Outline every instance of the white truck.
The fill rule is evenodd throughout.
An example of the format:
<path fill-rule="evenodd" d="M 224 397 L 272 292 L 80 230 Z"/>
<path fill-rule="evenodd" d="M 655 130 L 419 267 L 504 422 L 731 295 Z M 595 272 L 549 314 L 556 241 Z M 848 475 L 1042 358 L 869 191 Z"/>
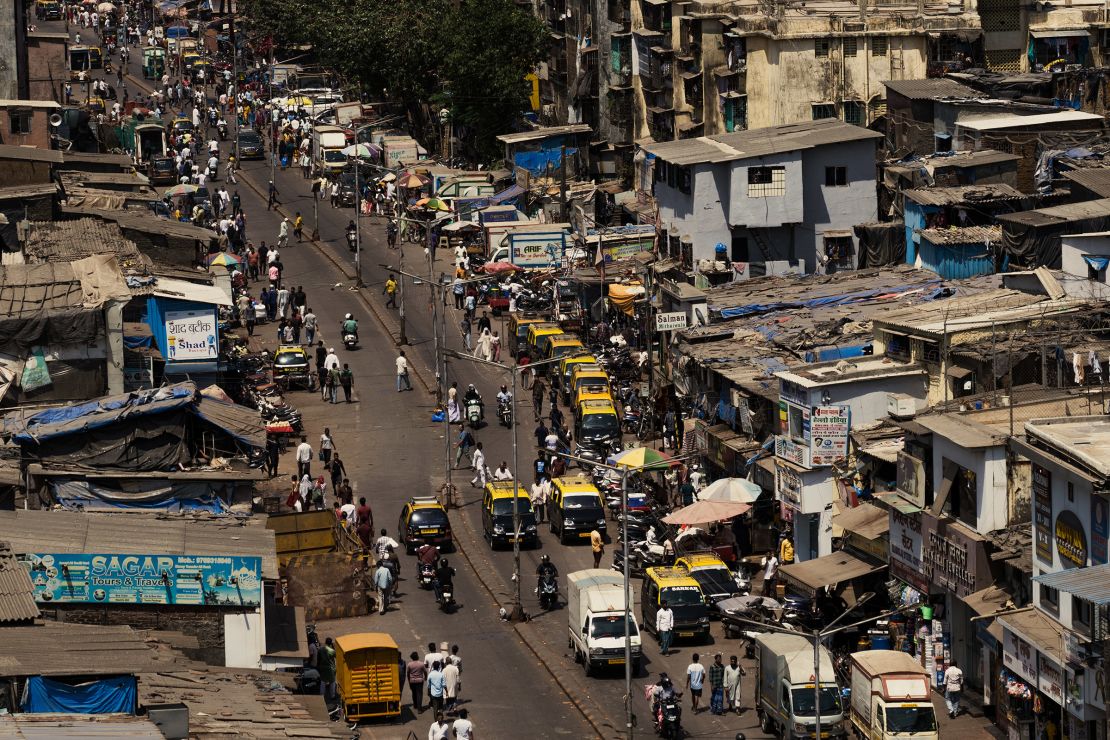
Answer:
<path fill-rule="evenodd" d="M 638 674 L 642 656 L 641 638 L 635 618 L 631 611 L 633 598 L 631 588 L 625 593 L 621 574 L 605 569 L 588 569 L 567 574 L 567 611 L 569 618 L 569 647 L 574 650 L 576 660 L 581 662 L 587 675 L 602 667 L 621 666 L 625 665 L 625 611 L 627 598 L 633 676 Z"/>
<path fill-rule="evenodd" d="M 891 650 L 868 650 L 851 654 L 851 683 L 850 720 L 858 736 L 878 740 L 940 740 L 934 707 L 931 701 L 928 672 L 915 659 L 903 652 Z"/>
<path fill-rule="evenodd" d="M 756 708 L 764 733 L 788 740 L 801 740 L 815 737 L 817 717 L 821 718 L 821 738 L 846 738 L 843 708 L 830 654 L 822 644 L 815 655 L 812 639 L 800 634 L 762 633 L 755 635 L 758 678 L 756 685 Z M 815 656 L 819 662 L 819 675 L 815 675 Z"/>
<path fill-rule="evenodd" d="M 344 130 L 338 126 L 318 125 L 313 128 L 313 136 L 314 156 L 319 167 L 325 171 L 338 171 L 344 169 L 348 158 L 341 152 L 346 146 L 346 135 Z"/>

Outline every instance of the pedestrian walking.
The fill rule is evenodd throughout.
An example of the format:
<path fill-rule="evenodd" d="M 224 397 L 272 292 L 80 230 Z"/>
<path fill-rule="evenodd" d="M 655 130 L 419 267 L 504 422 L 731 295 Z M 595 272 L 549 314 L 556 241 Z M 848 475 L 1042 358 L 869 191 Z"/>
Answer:
<path fill-rule="evenodd" d="M 287 246 L 288 242 L 290 224 L 288 217 L 283 217 L 279 226 L 278 241 L 278 245 L 279 249 Z"/>
<path fill-rule="evenodd" d="M 322 340 L 317 340 L 317 344 L 315 350 L 315 356 L 317 375 L 322 381 L 324 376 L 325 369 L 325 363 L 328 353 Z"/>
<path fill-rule="evenodd" d="M 468 317 L 473 320 L 477 304 L 475 295 L 469 294 L 465 297 L 464 304 L 464 308 Z"/>
<path fill-rule="evenodd" d="M 327 398 L 330 404 L 338 403 L 338 393 L 340 381 L 340 370 L 336 365 L 327 371 Z"/>
<path fill-rule="evenodd" d="M 296 211 L 293 223 L 293 232 L 296 237 L 298 243 L 302 243 L 303 227 L 304 219 L 299 211 Z"/>
<path fill-rule="evenodd" d="M 455 445 L 457 451 L 456 454 L 454 467 L 457 469 L 464 455 L 473 460 L 472 452 L 475 446 L 475 441 L 469 429 L 464 427 L 460 429 L 457 441 Z"/>
<path fill-rule="evenodd" d="M 532 393 L 534 412 L 537 419 L 541 419 L 544 397 L 546 388 L 543 382 L 538 378 L 536 378 L 532 388 Z"/>
<path fill-rule="evenodd" d="M 269 181 L 268 190 L 267 209 L 268 211 L 281 204 L 278 199 L 279 193 L 273 181 Z"/>
<path fill-rule="evenodd" d="M 396 379 L 397 392 L 404 390 L 412 391 L 412 387 L 409 377 L 409 373 L 408 362 L 403 349 L 395 360 L 397 380 Z M 402 390 L 402 384 L 406 387 Z"/>
<path fill-rule="evenodd" d="M 472 345 L 472 332 L 470 319 L 464 315 L 460 322 L 460 330 L 462 335 L 464 346 L 467 352 L 471 352 L 473 348 Z"/>
<path fill-rule="evenodd" d="M 743 667 L 739 665 L 737 655 L 731 655 L 729 666 L 725 667 L 724 674 L 724 685 L 727 710 L 740 714 L 742 710 L 741 679 L 746 673 Z"/>
<path fill-rule="evenodd" d="M 699 706 L 703 688 L 705 676 L 705 668 L 700 663 L 700 658 L 698 653 L 694 653 L 692 657 L 692 661 L 687 669 L 686 686 L 690 693 L 691 699 L 692 712 L 696 714 L 699 710 Z"/>
<path fill-rule="evenodd" d="M 353 373 L 350 369 L 348 364 L 345 363 L 339 374 L 339 382 L 344 395 L 345 403 L 352 403 Z"/>
<path fill-rule="evenodd" d="M 668 656 L 673 636 L 674 615 L 672 610 L 669 605 L 667 600 L 662 600 L 660 607 L 656 614 L 656 632 L 659 638 L 660 649 L 662 656 Z"/>
<path fill-rule="evenodd" d="M 467 709 L 461 709 L 458 713 L 458 717 L 452 725 L 452 731 L 456 740 L 474 740 L 475 736 L 473 724 L 469 718 L 469 714 Z"/>
<path fill-rule="evenodd" d="M 310 346 L 314 344 L 318 322 L 318 318 L 309 306 L 302 319 L 305 332 L 306 345 Z"/>
<path fill-rule="evenodd" d="M 443 713 L 446 684 L 446 679 L 442 670 L 442 661 L 438 659 L 432 663 L 432 670 L 428 673 L 427 682 L 429 692 L 431 707 L 438 713 Z"/>
<path fill-rule="evenodd" d="M 394 579 L 392 570 L 387 565 L 385 559 L 378 560 L 377 568 L 374 573 L 374 582 L 378 597 L 379 614 L 385 614 L 388 607 L 388 598 L 394 584 Z"/>
<path fill-rule="evenodd" d="M 465 289 L 465 285 L 461 277 L 456 276 L 453 283 L 452 292 L 456 309 L 460 310 L 464 308 Z"/>
<path fill-rule="evenodd" d="M 356 514 L 358 523 L 356 533 L 362 543 L 364 550 L 369 550 L 371 546 L 370 540 L 373 530 L 373 516 L 371 507 L 367 503 L 365 497 L 360 497 L 359 504 Z"/>
<path fill-rule="evenodd" d="M 448 724 L 442 712 L 437 712 L 434 720 L 430 727 L 427 736 L 428 740 L 450 740 L 451 725 Z"/>
<path fill-rule="evenodd" d="M 276 476 L 278 466 L 280 450 L 277 439 L 268 436 L 266 443 L 266 468 L 268 477 L 272 478 Z"/>
<path fill-rule="evenodd" d="M 410 659 L 406 665 L 406 676 L 411 693 L 413 710 L 418 713 L 423 712 L 423 695 L 427 672 L 424 662 L 419 657 L 418 652 L 414 651 L 410 653 Z"/>
<path fill-rule="evenodd" d="M 945 700 L 948 712 L 950 718 L 956 718 L 960 711 L 960 707 L 964 682 L 964 675 L 962 670 L 953 662 L 945 671 L 943 675 L 943 680 L 945 688 Z"/>
<path fill-rule="evenodd" d="M 317 657 L 317 669 L 320 675 L 320 686 L 321 692 L 326 702 L 334 700 L 337 695 L 336 676 L 336 653 L 332 637 L 326 637 L 324 646 L 319 651 Z"/>
<path fill-rule="evenodd" d="M 310 476 L 311 463 L 313 455 L 313 451 L 307 440 L 307 436 L 302 436 L 301 441 L 297 449 L 296 456 L 298 468 L 298 476 Z"/>
<path fill-rule="evenodd" d="M 324 464 L 326 469 L 329 464 L 335 448 L 334 441 L 331 435 L 330 428 L 325 427 L 320 439 L 320 459 Z"/>
<path fill-rule="evenodd" d="M 593 529 L 590 533 L 591 545 L 593 557 L 593 567 L 596 569 L 600 567 L 600 563 L 604 552 L 604 542 L 602 536 L 597 529 Z"/>
<path fill-rule="evenodd" d="M 765 558 L 762 591 L 763 597 L 772 597 L 773 595 L 779 565 L 779 561 L 776 554 L 772 552 Z"/>
<path fill-rule="evenodd" d="M 486 484 L 488 471 L 486 464 L 482 442 L 477 442 L 474 453 L 472 457 L 472 465 L 476 472 L 475 476 L 470 483 L 472 487 L 484 488 Z"/>
<path fill-rule="evenodd" d="M 458 667 L 448 660 L 445 660 L 443 671 L 445 682 L 445 711 L 450 713 L 455 711 L 458 693 L 459 675 L 459 671 Z"/>
<path fill-rule="evenodd" d="M 725 667 L 722 661 L 722 655 L 718 652 L 714 657 L 714 662 L 709 666 L 708 673 L 709 687 L 711 692 L 710 699 L 710 710 L 713 715 L 721 715 L 725 714 L 724 703 L 724 679 Z"/>
<path fill-rule="evenodd" d="M 385 282 L 383 292 L 387 297 L 386 308 L 397 308 L 396 300 L 397 288 L 397 282 L 393 274 L 390 274 Z"/>

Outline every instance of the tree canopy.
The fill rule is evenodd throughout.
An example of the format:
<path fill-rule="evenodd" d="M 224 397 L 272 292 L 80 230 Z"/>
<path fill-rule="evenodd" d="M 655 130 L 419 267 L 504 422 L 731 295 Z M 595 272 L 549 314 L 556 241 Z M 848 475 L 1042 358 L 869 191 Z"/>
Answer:
<path fill-rule="evenodd" d="M 478 159 L 495 158 L 498 151 L 494 137 L 511 129 L 528 105 L 529 87 L 524 78 L 542 58 L 547 35 L 542 23 L 511 0 L 467 0 L 458 4 L 442 0 L 320 0 L 244 0 L 244 10 L 255 36 L 271 36 L 278 45 L 312 44 L 321 61 L 373 93 L 402 102 L 412 114 L 426 106 L 447 109 L 469 156 Z"/>

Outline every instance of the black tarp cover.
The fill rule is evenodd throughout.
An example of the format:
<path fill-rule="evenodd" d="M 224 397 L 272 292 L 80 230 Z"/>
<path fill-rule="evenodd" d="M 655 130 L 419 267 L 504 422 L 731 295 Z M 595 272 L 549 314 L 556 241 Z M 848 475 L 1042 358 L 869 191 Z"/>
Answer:
<path fill-rule="evenodd" d="M 906 258 L 905 229 L 903 220 L 886 223 L 873 223 L 861 224 L 854 227 L 855 234 L 859 241 L 858 269 L 877 267 L 904 263 Z"/>
<path fill-rule="evenodd" d="M 1002 254 L 1008 258 L 1009 262 L 1007 269 L 1032 269 L 1042 266 L 1052 269 L 1061 269 L 1061 235 L 1105 231 L 1110 229 L 1110 215 L 1073 220 L 1055 220 L 1050 223 L 1036 224 L 1000 219 L 1002 227 Z"/>

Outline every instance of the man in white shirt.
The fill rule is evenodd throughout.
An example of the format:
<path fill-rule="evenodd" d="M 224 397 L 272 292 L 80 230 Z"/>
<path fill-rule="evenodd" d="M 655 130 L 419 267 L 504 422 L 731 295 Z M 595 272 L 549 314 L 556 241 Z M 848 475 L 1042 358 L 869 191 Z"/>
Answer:
<path fill-rule="evenodd" d="M 512 480 L 513 477 L 511 471 L 507 468 L 507 464 L 504 460 L 499 467 L 495 471 L 493 476 L 495 480 L 504 481 Z"/>
<path fill-rule="evenodd" d="M 329 348 L 328 353 L 325 358 L 324 363 L 324 368 L 329 371 L 333 369 L 337 369 L 340 367 L 340 363 L 336 354 L 334 348 Z"/>
<path fill-rule="evenodd" d="M 472 487 L 484 488 L 486 481 L 487 466 L 486 466 L 482 443 L 477 442 L 472 458 L 472 463 L 476 473 L 471 482 Z"/>
<path fill-rule="evenodd" d="M 943 677 L 945 689 L 945 700 L 950 718 L 956 718 L 959 713 L 964 680 L 964 675 L 961 669 L 954 663 L 945 670 Z"/>
<path fill-rule="evenodd" d="M 779 560 L 776 553 L 771 552 L 766 559 L 763 580 L 762 595 L 765 597 L 772 597 L 779 564 Z"/>
<path fill-rule="evenodd" d="M 403 350 L 399 354 L 395 361 L 397 380 L 396 379 L 397 392 L 404 390 L 412 391 L 412 386 L 409 377 L 408 361 Z M 406 387 L 402 389 L 402 383 Z"/>
<path fill-rule="evenodd" d="M 449 740 L 451 727 L 446 721 L 443 714 L 437 711 L 435 719 L 429 729 L 428 736 L 428 740 Z"/>
<path fill-rule="evenodd" d="M 437 650 L 435 643 L 428 643 L 428 652 L 425 656 L 424 659 L 426 670 L 430 673 L 436 661 L 442 664 L 444 657 L 442 652 Z"/>
<path fill-rule="evenodd" d="M 351 528 L 353 529 L 357 528 L 358 521 L 357 512 L 357 507 L 352 503 L 347 503 L 340 506 L 340 511 L 344 514 L 346 514 L 346 519 Z"/>
<path fill-rule="evenodd" d="M 296 456 L 298 467 L 298 478 L 302 477 L 306 475 L 311 476 L 310 468 L 313 455 L 313 450 L 307 441 L 307 437 L 302 436 L 301 441 L 297 449 Z"/>
<path fill-rule="evenodd" d="M 687 669 L 687 678 L 686 685 L 689 691 L 691 698 L 692 711 L 696 714 L 698 710 L 704 682 L 705 674 L 705 668 L 700 663 L 699 655 L 695 652 L 692 657 L 692 662 Z"/>
<path fill-rule="evenodd" d="M 468 718 L 468 709 L 461 709 L 458 713 L 458 717 L 452 725 L 454 735 L 457 740 L 475 740 L 475 735 L 472 722 Z"/>
<path fill-rule="evenodd" d="M 656 631 L 659 639 L 661 655 L 668 656 L 673 635 L 674 615 L 666 600 L 663 600 L 659 609 L 656 615 Z"/>

